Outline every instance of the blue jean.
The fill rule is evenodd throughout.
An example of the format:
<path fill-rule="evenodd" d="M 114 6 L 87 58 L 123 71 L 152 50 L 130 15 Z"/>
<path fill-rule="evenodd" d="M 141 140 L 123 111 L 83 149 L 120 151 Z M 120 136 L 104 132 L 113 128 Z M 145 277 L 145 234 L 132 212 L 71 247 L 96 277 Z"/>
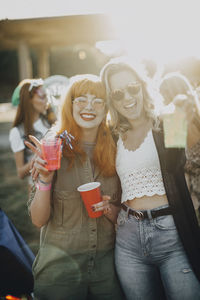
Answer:
<path fill-rule="evenodd" d="M 124 292 L 128 300 L 160 300 L 164 298 L 163 291 L 164 290 L 166 299 L 175 300 L 200 300 L 200 283 L 197 279 L 191 268 L 176 229 L 172 215 L 162 216 L 152 219 L 150 210 L 148 210 L 149 219 L 138 220 L 133 216 L 121 209 L 118 217 L 117 224 L 118 222 L 117 231 L 115 253 L 115 259 L 116 269 Z M 158 209 L 166 207 L 167 205 L 157 208 Z"/>

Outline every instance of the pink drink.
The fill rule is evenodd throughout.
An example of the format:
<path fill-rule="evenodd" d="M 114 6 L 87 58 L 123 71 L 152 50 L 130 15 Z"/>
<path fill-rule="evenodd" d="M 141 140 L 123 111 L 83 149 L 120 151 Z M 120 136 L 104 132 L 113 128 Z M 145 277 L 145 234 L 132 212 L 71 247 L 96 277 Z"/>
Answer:
<path fill-rule="evenodd" d="M 60 168 L 61 154 L 61 139 L 57 138 L 49 138 L 45 139 L 42 139 L 42 153 L 44 160 L 48 161 L 47 162 L 47 165 L 45 166 L 49 171 L 56 170 Z"/>

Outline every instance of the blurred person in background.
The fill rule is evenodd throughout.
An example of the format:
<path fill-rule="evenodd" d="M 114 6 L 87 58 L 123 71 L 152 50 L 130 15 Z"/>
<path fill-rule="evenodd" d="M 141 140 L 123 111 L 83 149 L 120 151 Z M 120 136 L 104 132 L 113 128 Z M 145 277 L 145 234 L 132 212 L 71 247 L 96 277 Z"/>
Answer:
<path fill-rule="evenodd" d="M 12 101 L 13 105 L 18 105 L 16 115 L 11 129 L 9 135 L 9 139 L 11 148 L 14 153 L 18 177 L 22 179 L 26 177 L 28 178 L 29 192 L 32 184 L 32 180 L 29 172 L 31 164 L 31 159 L 33 155 L 29 148 L 25 146 L 24 141 L 28 139 L 28 134 L 32 134 L 40 139 L 47 131 L 55 120 L 54 118 L 49 121 L 47 117 L 47 96 L 44 87 L 43 88 L 44 83 L 42 79 L 27 79 L 23 80 L 15 90 L 13 94 Z"/>
<path fill-rule="evenodd" d="M 48 95 L 48 99 L 52 109 L 56 116 L 58 116 L 60 107 L 61 107 L 61 103 L 63 99 L 66 94 L 68 86 L 70 82 L 70 79 L 65 76 L 61 75 L 53 75 L 44 79 L 44 86 L 46 91 Z"/>
<path fill-rule="evenodd" d="M 51 91 L 49 91 L 48 87 L 45 83 L 48 78 L 46 78 L 43 82 L 43 87 L 47 95 L 48 101 L 48 103 L 46 111 L 45 116 L 50 124 L 52 124 L 56 122 L 57 118 L 56 114 L 54 110 L 54 106 L 51 100 L 52 95 Z M 13 92 L 11 99 L 11 102 L 14 107 L 16 107 L 19 105 L 20 99 L 20 90 L 24 83 L 27 83 L 31 81 L 33 79 L 24 79 L 19 83 Z"/>
<path fill-rule="evenodd" d="M 198 88 L 196 92 L 187 78 L 183 75 L 179 73 L 173 72 L 165 75 L 161 81 L 159 88 L 160 92 L 163 97 L 163 101 L 165 106 L 178 100 L 179 95 L 185 96 L 185 103 L 188 116 L 189 114 L 188 127 L 187 141 L 186 158 L 185 173 L 188 186 L 199 223 L 200 225 L 200 100 L 198 90 Z"/>
<path fill-rule="evenodd" d="M 34 158 L 32 173 L 36 185 L 31 194 L 29 204 L 31 218 L 34 225 L 40 228 L 41 244 L 33 266 L 34 282 L 34 299 L 45 300 L 84 300 L 88 299 L 111 300 L 124 299 L 121 290 L 114 265 L 115 220 L 119 210 L 118 206 L 121 195 L 120 183 L 115 170 L 115 159 L 116 147 L 106 121 L 107 107 L 105 103 L 105 90 L 99 78 L 94 75 L 82 75 L 74 77 L 62 105 L 58 127 L 52 127 L 49 133 L 51 137 L 59 135 L 65 136 L 63 144 L 63 155 L 61 161 L 61 168 L 56 171 L 48 171 L 45 167 L 45 161 L 38 155 Z M 93 181 L 101 182 L 101 191 L 103 199 L 102 204 L 98 209 L 103 210 L 104 214 L 97 218 L 90 218 L 77 189 L 81 185 Z M 40 151 L 42 143 L 32 136 L 30 137 Z M 71 141 L 71 149 L 67 141 L 66 131 L 74 137 Z M 37 149 L 29 143 L 25 143 L 37 154 Z"/>
<path fill-rule="evenodd" d="M 185 150 L 177 148 L 165 148 L 162 124 L 155 112 L 155 100 L 156 94 L 140 66 L 134 64 L 127 59 L 120 58 L 112 60 L 104 66 L 101 72 L 101 77 L 107 91 L 107 100 L 110 110 L 111 124 L 118 137 L 117 146 L 116 169 L 120 179 L 122 188 L 121 209 L 118 216 L 115 249 L 115 261 L 117 273 L 126 296 L 128 300 L 141 299 L 149 300 L 162 299 L 189 299 L 200 300 L 200 233 L 196 217 L 184 176 Z"/>

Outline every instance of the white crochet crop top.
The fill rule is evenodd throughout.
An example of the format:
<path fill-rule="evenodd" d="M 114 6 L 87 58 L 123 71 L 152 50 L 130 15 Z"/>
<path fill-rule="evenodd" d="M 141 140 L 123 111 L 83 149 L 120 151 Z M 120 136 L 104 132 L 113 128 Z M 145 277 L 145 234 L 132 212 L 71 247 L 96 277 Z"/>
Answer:
<path fill-rule="evenodd" d="M 165 190 L 162 177 L 159 159 L 151 130 L 150 130 L 142 143 L 139 148 L 134 151 L 129 150 L 125 148 L 121 136 L 117 143 L 117 149 L 116 166 L 117 172 L 121 181 L 122 191 L 122 197 L 121 201 L 122 203 L 128 200 L 131 200 L 135 198 L 139 198 L 143 196 L 161 195 L 165 195 Z"/>

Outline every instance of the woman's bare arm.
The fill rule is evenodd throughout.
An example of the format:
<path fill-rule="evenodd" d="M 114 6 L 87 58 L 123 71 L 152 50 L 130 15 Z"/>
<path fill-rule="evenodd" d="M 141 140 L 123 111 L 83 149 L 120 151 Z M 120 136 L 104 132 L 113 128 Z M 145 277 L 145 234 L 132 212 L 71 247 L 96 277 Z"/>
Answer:
<path fill-rule="evenodd" d="M 31 175 L 30 174 L 29 172 L 31 167 L 31 162 L 25 163 L 24 162 L 24 150 L 14 153 L 15 162 L 16 164 L 17 174 L 20 179 L 24 179 L 27 175 Z"/>
<path fill-rule="evenodd" d="M 41 144 L 39 140 L 32 136 L 29 136 L 33 143 L 37 146 L 35 146 L 28 142 L 24 143 L 35 153 L 35 157 L 32 161 L 32 166 L 31 173 L 34 180 L 38 182 L 39 185 L 43 188 L 49 186 L 49 189 L 45 190 L 36 189 L 36 191 L 31 200 L 30 209 L 31 218 L 34 225 L 40 228 L 41 227 L 47 223 L 49 219 L 51 211 L 51 189 L 49 185 L 51 184 L 53 178 L 54 172 L 55 171 L 48 171 L 45 167 L 46 161 L 41 158 Z"/>

